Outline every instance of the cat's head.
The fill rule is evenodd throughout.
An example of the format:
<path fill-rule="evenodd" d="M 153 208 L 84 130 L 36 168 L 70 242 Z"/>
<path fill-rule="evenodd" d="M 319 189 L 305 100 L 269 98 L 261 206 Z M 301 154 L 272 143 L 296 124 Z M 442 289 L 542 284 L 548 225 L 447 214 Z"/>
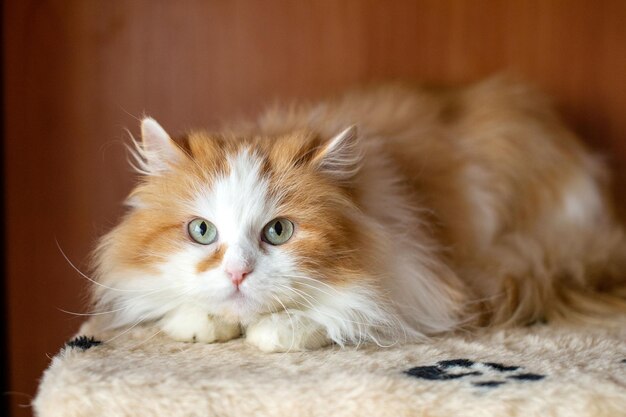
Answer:
<path fill-rule="evenodd" d="M 136 162 L 142 174 L 140 182 L 128 198 L 129 210 L 120 225 L 104 238 L 98 250 L 98 299 L 112 302 L 129 312 L 127 321 L 142 317 L 151 318 L 185 303 L 193 303 L 206 308 L 208 313 L 243 322 L 259 314 L 309 304 L 362 275 L 367 253 L 354 250 L 366 238 L 354 201 L 359 191 L 350 185 L 359 171 L 360 151 L 355 127 L 350 127 L 328 139 L 309 131 L 298 131 L 276 136 L 242 136 L 195 132 L 174 141 L 153 118 L 142 121 L 142 142 L 137 145 Z"/>

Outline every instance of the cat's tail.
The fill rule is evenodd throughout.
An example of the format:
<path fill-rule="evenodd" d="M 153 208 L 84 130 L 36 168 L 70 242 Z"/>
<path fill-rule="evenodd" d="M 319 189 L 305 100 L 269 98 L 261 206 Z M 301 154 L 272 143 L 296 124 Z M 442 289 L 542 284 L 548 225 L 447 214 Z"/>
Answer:
<path fill-rule="evenodd" d="M 597 289 L 579 286 L 564 286 L 556 285 L 549 291 L 543 291 L 539 295 L 536 287 L 522 286 L 508 286 L 503 297 L 497 297 L 497 301 L 493 303 L 486 303 L 485 312 L 480 321 L 481 325 L 493 328 L 502 328 L 543 322 L 576 325 L 591 325 L 615 327 L 621 327 L 626 326 L 626 286 L 615 287 L 608 289 Z"/>
<path fill-rule="evenodd" d="M 547 316 L 548 320 L 623 326 L 626 326 L 626 235 L 621 228 L 613 231 L 612 235 L 616 237 L 611 244 L 608 236 L 605 242 L 605 257 L 595 262 L 589 261 L 585 268 L 585 283 L 573 283 L 569 282 L 562 286 L 556 285 L 554 289 L 555 298 L 553 305 L 548 305 Z"/>
<path fill-rule="evenodd" d="M 576 324 L 611 326 L 626 326 L 626 233 L 614 223 L 597 233 L 585 235 L 586 239 L 577 239 L 584 246 L 577 246 L 576 242 L 566 248 L 576 250 L 551 251 L 552 261 L 545 252 L 540 250 L 533 268 L 517 270 L 512 267 L 513 262 L 503 262 L 508 268 L 496 274 L 501 276 L 499 288 L 492 297 L 484 301 L 484 314 L 482 324 L 491 327 L 505 327 L 543 321 Z M 528 255 L 531 246 L 528 240 L 523 241 L 506 253 L 519 255 L 525 248 Z M 522 264 L 532 264 L 526 260 Z M 562 246 L 566 246 L 566 242 L 562 242 Z"/>
<path fill-rule="evenodd" d="M 558 291 L 554 304 L 547 311 L 546 317 L 549 322 L 563 322 L 577 324 L 588 324 L 608 326 L 626 326 L 626 288 L 617 288 L 610 291 L 592 291 L 576 288 L 569 288 L 565 287 Z"/>

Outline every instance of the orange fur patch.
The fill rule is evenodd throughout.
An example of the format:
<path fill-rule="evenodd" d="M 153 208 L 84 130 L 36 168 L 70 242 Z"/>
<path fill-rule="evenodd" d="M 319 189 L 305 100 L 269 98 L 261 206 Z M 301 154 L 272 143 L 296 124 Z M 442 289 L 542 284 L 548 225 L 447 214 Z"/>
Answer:
<path fill-rule="evenodd" d="M 208 270 L 213 269 L 220 265 L 223 259 L 225 253 L 227 249 L 227 244 L 222 244 L 208 257 L 203 260 L 196 266 L 196 270 L 198 273 L 202 273 Z"/>

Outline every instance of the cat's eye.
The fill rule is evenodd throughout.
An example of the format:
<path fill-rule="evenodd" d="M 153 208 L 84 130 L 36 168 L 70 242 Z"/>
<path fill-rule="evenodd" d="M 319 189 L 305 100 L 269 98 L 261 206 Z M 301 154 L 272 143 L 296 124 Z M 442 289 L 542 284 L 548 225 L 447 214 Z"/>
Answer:
<path fill-rule="evenodd" d="M 190 237 L 196 242 L 205 245 L 211 244 L 216 240 L 217 236 L 217 228 L 210 222 L 201 218 L 197 218 L 188 223 L 188 232 Z"/>
<path fill-rule="evenodd" d="M 264 228 L 262 234 L 262 240 L 272 245 L 280 245 L 285 243 L 292 237 L 294 230 L 294 226 L 292 222 L 286 219 L 282 218 L 278 218 L 269 222 Z"/>

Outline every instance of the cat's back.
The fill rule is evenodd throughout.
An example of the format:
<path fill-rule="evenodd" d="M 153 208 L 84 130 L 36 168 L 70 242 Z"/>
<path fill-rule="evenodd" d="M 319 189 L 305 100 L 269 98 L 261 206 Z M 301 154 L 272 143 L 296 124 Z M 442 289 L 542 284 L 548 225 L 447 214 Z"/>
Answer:
<path fill-rule="evenodd" d="M 363 142 L 379 142 L 405 168 L 415 166 L 417 162 L 436 163 L 437 157 L 442 157 L 444 166 L 449 163 L 447 157 L 479 160 L 490 163 L 511 162 L 524 153 L 526 158 L 541 150 L 547 157 L 574 157 L 584 153 L 577 139 L 563 125 L 553 110 L 550 100 L 527 84 L 504 76 L 496 76 L 480 82 L 460 87 L 428 87 L 399 82 L 375 85 L 353 90 L 320 102 L 304 103 L 288 106 L 279 105 L 268 110 L 258 119 L 261 131 L 267 133 L 283 133 L 294 129 L 309 128 L 329 137 L 351 125 L 357 125 Z"/>
<path fill-rule="evenodd" d="M 581 150 L 579 142 L 564 126 L 554 111 L 549 99 L 528 84 L 503 76 L 498 76 L 476 83 L 459 87 L 434 87 L 420 86 L 403 83 L 391 83 L 356 90 L 314 106 L 308 110 L 307 123 L 323 133 L 333 132 L 349 124 L 357 124 L 365 140 L 376 140 L 387 144 L 387 148 L 399 147 L 398 152 L 418 157 L 428 146 L 446 148 L 451 152 L 477 156 L 482 153 L 488 158 L 490 153 L 499 161 L 507 151 L 533 151 L 536 145 L 554 147 L 556 152 L 575 153 Z"/>
<path fill-rule="evenodd" d="M 422 87 L 398 83 L 380 85 L 353 91 L 321 103 L 292 108 L 284 113 L 268 113 L 262 121 L 290 127 L 308 127 L 330 137 L 351 124 L 357 125 L 364 145 L 375 144 L 374 149 L 382 148 L 394 167 L 432 208 L 453 223 L 459 207 L 469 200 L 493 201 L 498 212 L 509 217 L 508 221 L 532 216 L 540 206 L 550 203 L 577 175 L 590 176 L 594 180 L 601 180 L 605 170 L 584 148 L 576 136 L 561 122 L 548 98 L 526 84 L 501 75 L 468 86 L 457 88 Z M 457 230 L 470 227 L 459 224 Z"/>
<path fill-rule="evenodd" d="M 271 111 L 261 118 L 261 126 L 276 129 L 310 128 L 330 137 L 351 124 L 357 124 L 363 144 L 384 152 L 371 151 L 365 158 L 388 158 L 388 163 L 409 186 L 412 194 L 437 217 L 435 223 L 441 226 L 441 236 L 444 241 L 458 246 L 461 241 L 473 247 L 506 229 L 518 230 L 538 227 L 537 219 L 567 199 L 567 192 L 583 194 L 588 204 L 596 204 L 601 198 L 597 186 L 603 182 L 605 168 L 586 151 L 578 139 L 561 121 L 554 111 L 550 100 L 530 86 L 502 75 L 460 88 L 435 88 L 396 83 L 375 86 L 352 91 L 323 102 Z M 595 212 L 594 207 L 582 207 L 580 212 Z"/>

